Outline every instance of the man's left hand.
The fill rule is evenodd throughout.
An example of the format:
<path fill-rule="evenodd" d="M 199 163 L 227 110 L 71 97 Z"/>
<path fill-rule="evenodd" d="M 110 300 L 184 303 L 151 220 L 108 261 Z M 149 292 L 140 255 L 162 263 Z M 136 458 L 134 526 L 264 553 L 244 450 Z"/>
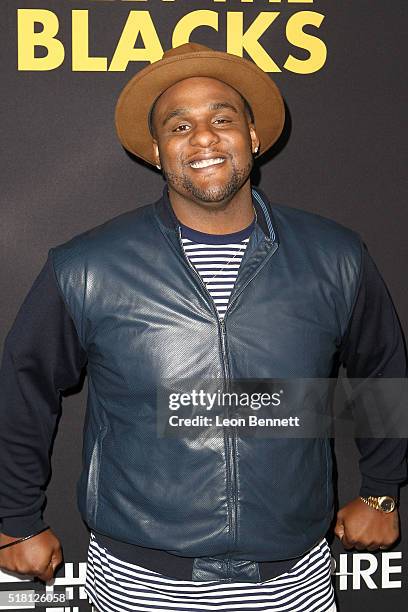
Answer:
<path fill-rule="evenodd" d="M 386 549 L 392 546 L 399 536 L 399 517 L 397 509 L 390 513 L 386 513 L 372 508 L 359 498 L 349 502 L 349 503 L 338 511 L 336 525 L 334 530 L 336 535 L 341 541 L 345 549 L 352 549 L 373 551 L 379 549 Z"/>

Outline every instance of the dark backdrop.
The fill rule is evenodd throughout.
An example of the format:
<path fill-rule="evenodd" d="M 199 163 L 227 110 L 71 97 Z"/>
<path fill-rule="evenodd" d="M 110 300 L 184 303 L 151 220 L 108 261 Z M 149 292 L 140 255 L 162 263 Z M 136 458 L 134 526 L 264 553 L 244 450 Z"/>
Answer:
<path fill-rule="evenodd" d="M 160 174 L 134 161 L 117 143 L 113 125 L 113 111 L 118 92 L 134 72 L 146 65 L 146 61 L 131 61 L 124 71 L 73 70 L 71 60 L 72 10 L 89 11 L 89 51 L 92 56 L 107 57 L 108 67 L 130 11 L 144 11 L 143 18 L 149 17 L 164 49 L 170 47 L 173 28 L 182 17 L 196 10 L 212 11 L 218 20 L 218 31 L 204 26 L 193 31 L 191 39 L 225 51 L 227 43 L 227 13 L 243 13 L 244 28 L 270 11 L 280 13 L 259 40 L 280 71 L 272 74 L 286 98 L 288 117 L 284 135 L 254 174 L 254 179 L 268 194 L 272 201 L 316 212 L 336 220 L 360 232 L 388 284 L 405 330 L 408 326 L 408 295 L 405 279 L 407 256 L 407 220 L 405 183 L 407 83 L 405 62 L 401 56 L 407 32 L 407 6 L 405 0 L 366 0 L 334 2 L 245 1 L 98 0 L 90 1 L 3 0 L 1 27 L 2 107 L 1 259 L 0 326 L 2 342 L 23 299 L 44 262 L 49 248 L 92 226 L 156 198 L 163 188 Z M 85 404 L 86 384 L 81 393 L 65 398 L 52 460 L 53 477 L 48 489 L 46 517 L 63 541 L 66 566 L 59 571 L 57 584 L 72 586 L 73 605 L 65 611 L 90 610 L 80 586 L 83 581 L 88 536 L 75 505 L 75 485 L 80 469 L 81 436 Z M 381 554 L 347 553 L 334 541 L 333 548 L 338 574 L 335 579 L 341 612 L 353 612 L 367 607 L 374 612 L 384 609 L 405 610 L 406 595 L 405 560 L 408 538 L 407 489 L 401 495 L 403 540 L 392 550 Z M 39 70 L 36 60 L 47 53 L 38 46 L 31 66 L 27 64 L 28 26 L 17 25 L 17 9 L 50 10 L 59 22 L 58 38 L 65 47 L 65 62 L 51 70 Z M 299 65 L 310 69 L 309 53 L 287 40 L 286 25 L 289 19 L 304 10 L 319 14 L 315 17 L 304 13 L 296 17 L 317 25 L 305 25 L 305 31 L 324 43 L 311 53 L 323 66 L 307 75 L 283 67 L 290 53 L 305 63 Z M 352 441 L 336 441 L 340 504 L 358 495 L 357 453 Z M 157 53 L 153 35 L 144 29 L 135 44 Z M 0 590 L 29 588 L 25 582 L 9 583 L 10 578 L 0 572 Z M 86 37 L 75 24 L 74 38 L 83 51 Z M 230 28 L 229 44 L 237 44 L 238 34 Z M 328 59 L 322 60 L 325 46 Z M 23 21 L 30 13 L 22 12 Z"/>

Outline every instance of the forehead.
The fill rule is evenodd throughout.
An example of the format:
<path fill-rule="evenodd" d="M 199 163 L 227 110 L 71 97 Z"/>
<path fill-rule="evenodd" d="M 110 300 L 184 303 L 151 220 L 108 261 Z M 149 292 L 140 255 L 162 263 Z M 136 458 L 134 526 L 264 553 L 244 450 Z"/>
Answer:
<path fill-rule="evenodd" d="M 185 108 L 191 110 L 207 107 L 216 102 L 228 102 L 237 107 L 237 111 L 244 110 L 244 104 L 241 95 L 234 89 L 225 83 L 214 78 L 200 77 L 192 77 L 183 80 L 173 85 L 169 88 L 160 96 L 155 105 L 155 113 L 159 115 L 177 108 Z"/>

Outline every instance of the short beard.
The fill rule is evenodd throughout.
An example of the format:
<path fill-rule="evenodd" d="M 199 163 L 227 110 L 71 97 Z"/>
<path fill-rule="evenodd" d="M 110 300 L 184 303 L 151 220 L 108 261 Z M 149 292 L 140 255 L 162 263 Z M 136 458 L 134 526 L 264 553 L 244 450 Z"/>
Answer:
<path fill-rule="evenodd" d="M 192 195 L 194 200 L 205 202 L 220 202 L 230 200 L 239 190 L 244 184 L 250 175 L 253 165 L 253 160 L 251 157 L 246 167 L 238 169 L 232 161 L 233 172 L 230 180 L 224 185 L 220 187 L 208 187 L 202 189 L 195 185 L 189 177 L 184 174 L 179 175 L 172 173 L 167 173 L 164 168 L 162 171 L 165 179 L 177 192 L 180 187 Z"/>

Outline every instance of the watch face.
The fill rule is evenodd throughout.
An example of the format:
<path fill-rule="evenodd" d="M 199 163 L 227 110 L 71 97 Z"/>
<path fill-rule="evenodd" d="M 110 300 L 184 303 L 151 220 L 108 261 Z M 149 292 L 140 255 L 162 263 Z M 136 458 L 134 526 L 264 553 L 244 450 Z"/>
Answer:
<path fill-rule="evenodd" d="M 394 510 L 395 506 L 395 502 L 392 498 L 388 497 L 381 497 L 379 501 L 380 508 L 385 512 L 391 512 Z"/>

